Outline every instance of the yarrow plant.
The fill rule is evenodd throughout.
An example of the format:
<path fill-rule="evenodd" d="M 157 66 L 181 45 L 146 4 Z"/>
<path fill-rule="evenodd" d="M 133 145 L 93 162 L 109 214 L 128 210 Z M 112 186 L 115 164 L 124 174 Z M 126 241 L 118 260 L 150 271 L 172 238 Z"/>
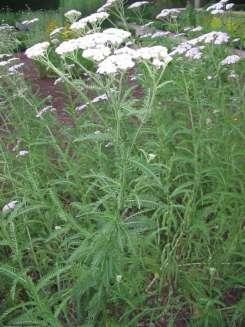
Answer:
<path fill-rule="evenodd" d="M 37 44 L 27 49 L 25 53 L 28 58 L 33 59 L 38 58 L 44 55 L 47 51 L 50 45 L 50 43 L 48 42 L 42 42 Z"/>
<path fill-rule="evenodd" d="M 129 6 L 128 5 L 128 9 L 136 9 L 142 7 L 146 5 L 148 5 L 151 3 L 148 1 L 138 1 L 140 2 L 135 2 Z"/>
<path fill-rule="evenodd" d="M 229 3 L 228 4 L 229 0 L 222 0 L 210 6 L 206 9 L 209 12 L 213 15 L 223 14 L 230 10 L 234 7 L 234 3 Z"/>
<path fill-rule="evenodd" d="M 68 20 L 71 24 L 72 23 L 76 21 L 81 17 L 82 13 L 80 11 L 76 10 L 71 10 L 67 12 L 64 15 Z"/>
<path fill-rule="evenodd" d="M 229 55 L 231 56 L 227 56 L 226 58 L 221 61 L 221 65 L 229 65 L 237 63 L 241 59 L 240 56 L 236 55 Z"/>

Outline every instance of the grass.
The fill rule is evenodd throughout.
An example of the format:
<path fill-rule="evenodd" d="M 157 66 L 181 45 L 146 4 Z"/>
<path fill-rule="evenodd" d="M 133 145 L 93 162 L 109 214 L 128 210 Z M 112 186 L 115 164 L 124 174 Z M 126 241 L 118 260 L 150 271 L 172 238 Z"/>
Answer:
<path fill-rule="evenodd" d="M 109 95 L 109 101 L 93 106 L 80 115 L 75 112 L 75 101 L 70 101 L 66 109 L 74 123 L 73 128 L 59 122 L 51 112 L 40 119 L 36 118 L 36 112 L 44 107 L 44 100 L 34 95 L 30 84 L 20 76 L 1 78 L 0 97 L 1 142 L 0 147 L 0 208 L 12 200 L 18 200 L 17 208 L 9 213 L 0 213 L 0 325 L 7 326 L 133 326 L 162 326 L 167 320 L 169 326 L 175 326 L 181 318 L 189 326 L 244 326 L 244 273 L 243 237 L 245 185 L 244 174 L 244 72 L 245 64 L 243 60 L 231 68 L 220 65 L 220 61 L 231 52 L 230 46 L 208 46 L 202 61 L 189 61 L 181 57 L 171 61 L 158 82 L 159 73 L 147 65 L 138 67 L 138 82 L 144 93 L 144 98 L 135 98 L 126 73 L 117 79 L 96 78 L 96 87 L 70 77 L 66 82 L 67 97 L 74 98 L 74 87 L 79 86 L 78 96 L 82 99 L 90 92 Z M 16 157 L 17 151 L 27 149 L 30 153 L 25 157 Z M 160 40 L 142 41 L 144 45 L 157 45 Z M 232 68 L 239 77 L 232 80 L 228 77 Z M 62 75 L 64 67 L 57 66 Z M 14 150 L 18 139 L 18 150 Z M 169 48 L 172 40 L 167 40 Z M 14 46 L 9 46 L 10 53 Z"/>

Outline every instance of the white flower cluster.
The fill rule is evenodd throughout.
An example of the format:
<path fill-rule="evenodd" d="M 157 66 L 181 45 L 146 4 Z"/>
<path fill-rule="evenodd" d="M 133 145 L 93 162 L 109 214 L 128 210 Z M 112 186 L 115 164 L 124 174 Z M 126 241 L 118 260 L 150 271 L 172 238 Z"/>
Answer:
<path fill-rule="evenodd" d="M 159 31 L 161 30 L 157 31 L 151 35 L 152 40 L 153 39 L 158 38 L 169 35 L 171 32 L 169 31 Z"/>
<path fill-rule="evenodd" d="M 79 31 L 84 31 L 86 27 L 88 27 L 89 24 L 93 26 L 92 27 L 95 25 L 100 24 L 109 17 L 109 14 L 105 12 L 100 12 L 98 13 L 94 13 L 88 16 L 83 18 L 78 21 L 73 23 L 70 27 L 70 29 L 78 32 Z"/>
<path fill-rule="evenodd" d="M 206 10 L 212 14 L 212 15 L 223 14 L 227 11 L 228 11 L 233 8 L 234 4 L 235 3 L 226 3 L 230 1 L 228 0 L 220 0 L 219 2 L 212 5 L 207 8 Z"/>
<path fill-rule="evenodd" d="M 146 61 L 153 65 L 158 69 L 167 65 L 173 58 L 168 55 L 166 47 L 160 46 L 154 46 L 152 47 L 143 47 L 135 50 L 127 47 L 125 47 L 116 50 L 114 54 L 108 57 L 98 65 L 98 70 L 96 71 L 100 74 L 114 74 L 134 67 L 137 62 Z"/>
<path fill-rule="evenodd" d="M 127 8 L 130 9 L 136 9 L 145 5 L 147 5 L 151 3 L 148 1 L 138 1 L 140 2 L 136 2 L 132 4 Z"/>
<path fill-rule="evenodd" d="M 64 15 L 68 20 L 71 23 L 75 22 L 75 21 L 81 17 L 81 15 L 82 15 L 80 11 L 76 10 L 72 9 L 74 10 L 71 10 L 65 13 Z"/>
<path fill-rule="evenodd" d="M 194 28 L 190 29 L 190 32 L 198 32 L 202 31 L 203 27 L 202 29 L 202 26 L 198 25 L 200 26 L 198 26 Z"/>
<path fill-rule="evenodd" d="M 183 9 L 181 8 L 176 8 L 174 9 L 163 9 L 156 17 L 156 19 L 162 19 L 170 17 L 171 18 L 175 18 L 180 14 Z"/>
<path fill-rule="evenodd" d="M 119 2 L 118 0 L 107 0 L 106 3 L 97 10 L 98 14 L 100 12 L 104 12 L 111 9 L 111 8 Z"/>
<path fill-rule="evenodd" d="M 240 56 L 236 55 L 229 55 L 231 56 L 227 56 L 224 60 L 221 61 L 221 65 L 229 65 L 237 63 L 241 59 Z"/>
<path fill-rule="evenodd" d="M 119 46 L 131 36 L 131 33 L 120 29 L 114 28 L 110 28 L 100 32 L 86 35 L 82 37 L 75 39 L 70 39 L 72 40 L 62 42 L 56 49 L 56 53 L 60 55 L 64 55 L 80 49 L 84 50 L 89 49 L 100 49 L 106 46 L 115 47 Z M 95 56 L 99 55 L 94 51 Z M 102 51 L 108 51 L 108 49 Z"/>
<path fill-rule="evenodd" d="M 94 61 L 98 61 L 98 62 L 103 60 L 111 54 L 111 48 L 110 48 L 106 46 L 100 46 L 102 47 L 92 48 L 91 48 L 84 50 L 82 56 L 85 58 L 90 59 Z"/>
<path fill-rule="evenodd" d="M 229 37 L 227 33 L 223 32 L 219 32 L 214 31 L 207 33 L 200 36 L 196 38 L 189 41 L 189 43 L 194 44 L 203 43 L 201 42 L 208 44 L 208 43 L 212 43 L 216 45 L 218 45 L 226 43 L 229 41 Z"/>
<path fill-rule="evenodd" d="M 168 53 L 168 51 L 166 47 L 160 46 L 154 46 L 152 47 L 144 47 L 140 48 L 137 50 L 138 58 L 142 60 L 148 61 L 158 69 L 167 65 L 172 59 L 172 58 Z"/>
<path fill-rule="evenodd" d="M 97 73 L 102 74 L 114 74 L 120 71 L 123 71 L 134 67 L 135 65 L 135 63 L 130 55 L 126 54 L 119 54 L 117 55 L 112 55 L 108 57 L 98 65 L 98 68 Z"/>
<path fill-rule="evenodd" d="M 33 59 L 38 58 L 44 55 L 46 52 L 50 44 L 49 42 L 40 42 L 42 43 L 38 43 L 31 47 L 26 50 L 25 53 L 27 57 Z"/>
<path fill-rule="evenodd" d="M 196 59 L 200 59 L 202 55 L 201 50 L 205 47 L 201 46 L 197 46 L 199 45 L 205 43 L 203 44 L 208 44 L 212 43 L 216 45 L 218 45 L 226 43 L 229 41 L 229 37 L 227 33 L 214 31 L 202 35 L 196 38 L 183 42 L 178 46 L 175 48 L 173 50 L 170 54 L 172 56 L 179 54 L 180 55 L 184 54 L 187 58 Z"/>
<path fill-rule="evenodd" d="M 200 59 L 202 56 L 202 52 L 200 50 L 202 49 L 199 47 L 192 47 L 192 48 L 186 51 L 185 56 L 186 57 L 190 59 Z"/>
<path fill-rule="evenodd" d="M 95 103 L 103 101 L 107 101 L 108 99 L 108 98 L 107 94 L 103 94 L 103 95 L 98 96 L 91 100 L 91 103 Z M 86 104 L 79 106 L 75 109 L 78 112 L 83 110 L 88 106 L 89 106 L 90 103 L 88 101 Z"/>
<path fill-rule="evenodd" d="M 229 41 L 229 37 L 227 33 L 223 32 L 218 32 L 214 31 L 199 36 L 199 37 L 183 42 L 173 50 L 170 54 L 172 56 L 178 54 L 184 54 L 192 48 L 194 47 L 196 48 L 198 44 L 203 44 L 203 43 L 207 44 L 212 43 L 216 45 L 218 45 L 226 43 Z M 197 53 L 197 49 L 193 50 L 188 53 Z M 196 58 L 201 55 L 199 54 L 195 56 Z M 199 47 L 199 53 L 200 51 L 201 47 Z"/>
<path fill-rule="evenodd" d="M 35 18 L 30 20 L 25 20 L 21 22 L 21 24 L 28 28 L 29 28 L 37 22 L 39 21 L 39 18 Z"/>

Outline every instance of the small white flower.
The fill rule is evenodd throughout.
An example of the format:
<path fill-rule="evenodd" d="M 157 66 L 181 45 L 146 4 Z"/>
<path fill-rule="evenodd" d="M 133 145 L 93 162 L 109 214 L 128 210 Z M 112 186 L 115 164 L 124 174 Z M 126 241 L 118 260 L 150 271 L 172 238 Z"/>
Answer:
<path fill-rule="evenodd" d="M 151 35 L 151 37 L 152 39 L 157 38 L 158 38 L 169 35 L 171 33 L 168 31 L 158 31 L 156 32 Z"/>
<path fill-rule="evenodd" d="M 151 4 L 148 2 L 150 1 L 138 1 L 140 2 L 136 2 L 132 4 L 127 8 L 129 9 L 136 9 L 145 5 Z"/>
<path fill-rule="evenodd" d="M 201 52 L 199 47 L 194 47 L 192 48 L 185 53 L 185 57 L 192 59 L 200 59 L 202 56 L 202 52 Z"/>
<path fill-rule="evenodd" d="M 201 27 L 200 25 L 190 30 L 192 32 L 197 32 L 202 31 L 203 27 L 202 29 L 202 25 Z"/>
<path fill-rule="evenodd" d="M 207 80 L 212 80 L 213 78 L 213 76 L 209 75 L 207 76 Z"/>
<path fill-rule="evenodd" d="M 18 203 L 18 201 L 12 201 L 7 204 L 5 205 L 4 206 L 2 209 L 2 212 L 5 213 L 9 212 L 10 211 L 14 210 Z"/>
<path fill-rule="evenodd" d="M 43 56 L 46 52 L 50 44 L 49 42 L 43 42 L 41 43 L 35 44 L 35 45 L 27 49 L 25 53 L 27 57 L 33 59 Z"/>
<path fill-rule="evenodd" d="M 149 162 L 155 159 L 156 157 L 156 155 L 152 153 L 149 153 L 148 156 L 148 162 Z"/>
<path fill-rule="evenodd" d="M 53 112 L 57 110 L 52 106 L 47 106 L 45 107 L 39 111 L 36 115 L 37 118 L 41 118 L 43 115 L 44 114 L 47 112 Z"/>
<path fill-rule="evenodd" d="M 74 22 L 79 18 L 81 17 L 81 12 L 77 10 L 71 10 L 67 12 L 63 15 L 69 20 L 69 22 L 73 23 Z"/>
<path fill-rule="evenodd" d="M 214 10 L 212 10 L 211 13 L 213 15 L 217 15 L 226 13 L 225 12 L 225 11 L 221 9 L 220 10 L 216 9 Z"/>
<path fill-rule="evenodd" d="M 227 10 L 229 10 L 233 8 L 234 7 L 234 3 L 230 3 L 226 5 L 225 8 Z"/>
<path fill-rule="evenodd" d="M 73 30 L 78 31 L 82 30 L 83 31 L 88 25 L 89 24 L 93 25 L 100 24 L 109 17 L 109 14 L 105 12 L 101 12 L 97 13 L 94 13 L 88 16 L 83 18 L 78 21 L 73 23 L 70 27 Z"/>
<path fill-rule="evenodd" d="M 55 226 L 55 230 L 61 230 L 63 228 L 60 226 Z"/>
<path fill-rule="evenodd" d="M 28 155 L 29 153 L 29 151 L 25 150 L 20 150 L 18 154 L 17 153 L 16 157 L 24 157 Z"/>
<path fill-rule="evenodd" d="M 231 56 L 227 56 L 224 60 L 221 61 L 221 65 L 229 65 L 237 63 L 241 58 L 237 55 L 229 55 Z"/>
<path fill-rule="evenodd" d="M 177 9 L 178 8 L 174 9 L 163 9 L 156 17 L 156 19 L 160 19 L 170 17 L 175 18 L 180 14 L 182 9 Z"/>
<path fill-rule="evenodd" d="M 122 280 L 122 275 L 117 275 L 116 278 L 116 280 L 119 284 Z"/>
<path fill-rule="evenodd" d="M 108 99 L 108 98 L 107 94 L 104 94 L 100 95 L 91 100 L 91 103 L 95 103 L 103 101 L 107 101 Z M 90 103 L 88 102 L 84 104 L 77 107 L 76 107 L 75 111 L 76 109 L 77 112 L 82 111 L 87 107 L 88 107 Z"/>
<path fill-rule="evenodd" d="M 224 3 L 221 1 L 217 3 L 210 6 L 205 10 L 209 11 L 218 10 L 222 10 L 224 7 Z"/>
<path fill-rule="evenodd" d="M 119 0 L 107 0 L 106 3 L 97 10 L 98 14 L 100 12 L 104 12 L 108 10 L 113 9 L 111 8 L 119 3 Z"/>

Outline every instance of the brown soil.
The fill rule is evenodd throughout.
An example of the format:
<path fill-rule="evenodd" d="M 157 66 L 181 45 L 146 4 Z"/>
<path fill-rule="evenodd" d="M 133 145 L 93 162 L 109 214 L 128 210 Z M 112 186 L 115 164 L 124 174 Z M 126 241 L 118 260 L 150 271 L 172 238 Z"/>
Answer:
<path fill-rule="evenodd" d="M 42 99 L 47 99 L 46 105 L 52 105 L 56 109 L 58 120 L 63 123 L 71 125 L 72 121 L 65 109 L 67 104 L 68 100 L 63 88 L 61 84 L 55 85 L 54 84 L 55 79 L 46 77 L 41 79 L 39 72 L 37 68 L 31 59 L 27 58 L 24 53 L 20 53 L 16 56 L 25 64 L 23 72 L 25 80 L 31 84 L 34 93 Z"/>

